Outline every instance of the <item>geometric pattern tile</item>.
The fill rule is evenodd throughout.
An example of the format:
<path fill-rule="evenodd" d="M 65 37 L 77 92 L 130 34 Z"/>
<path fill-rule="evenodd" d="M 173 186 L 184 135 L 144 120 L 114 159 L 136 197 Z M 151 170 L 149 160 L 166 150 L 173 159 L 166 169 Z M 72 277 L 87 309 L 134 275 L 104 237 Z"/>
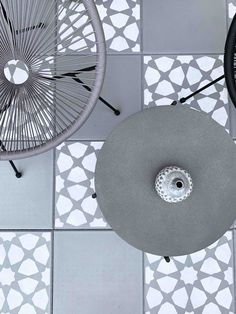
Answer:
<path fill-rule="evenodd" d="M 234 16 L 236 12 L 236 0 L 228 0 L 228 13 L 227 11 L 228 17 L 228 26 L 230 26 L 230 22 L 231 23 Z"/>
<path fill-rule="evenodd" d="M 92 196 L 95 192 L 94 187 L 94 175 L 97 158 L 97 155 L 103 144 L 103 142 L 66 142 L 57 147 L 56 152 L 56 204 L 55 227 L 58 228 L 75 228 L 79 229 L 102 228 L 109 228 L 98 206 L 96 199 L 93 199 Z"/>
<path fill-rule="evenodd" d="M 148 107 L 151 106 L 155 106 L 170 105 L 173 100 L 178 100 L 182 97 L 186 96 L 220 76 L 224 73 L 223 64 L 223 55 L 213 56 L 176 55 L 178 56 L 144 56 L 144 105 Z M 198 110 L 204 111 L 227 130 L 229 130 L 228 96 L 228 95 L 224 79 L 204 91 L 188 100 L 185 105 L 190 106 Z"/>
<path fill-rule="evenodd" d="M 205 249 L 189 255 L 177 257 L 172 257 L 170 263 L 166 263 L 162 257 L 145 253 L 145 314 L 165 314 L 169 313 L 174 314 L 195 314 L 199 313 L 208 314 L 234 314 L 233 275 L 233 248 L 232 231 L 227 231 L 223 237 Z"/>
<path fill-rule="evenodd" d="M 135 53 L 140 52 L 140 0 L 97 0 L 95 1 L 102 24 L 108 50 L 110 52 L 122 53 L 131 52 Z M 59 47 L 59 51 L 62 52 L 80 53 L 81 49 L 86 49 L 85 46 L 89 47 L 89 51 L 96 52 L 95 40 L 95 36 L 91 33 L 93 28 L 89 25 L 80 29 L 80 25 L 82 25 L 89 20 L 88 16 L 84 16 L 76 24 L 72 25 L 71 22 L 80 17 L 80 15 L 85 9 L 82 3 L 75 9 L 74 4 L 68 5 L 62 4 L 66 0 L 59 0 L 58 12 L 60 12 L 58 18 L 59 20 L 64 19 L 63 23 L 58 31 L 60 39 L 64 39 L 65 35 L 64 29 L 67 29 L 66 35 L 73 33 L 76 29 L 77 35 L 77 39 L 68 39 L 64 45 L 60 44 Z"/>
<path fill-rule="evenodd" d="M 3 314 L 11 313 L 12 314 L 49 314 L 50 310 L 50 304 L 49 300 L 50 296 L 50 269 L 51 236 L 50 232 L 44 233 L 1 232 L 0 235 L 0 312 Z"/>
<path fill-rule="evenodd" d="M 135 52 L 133 53 L 140 52 L 140 0 L 96 0 L 97 7 L 102 23 L 105 35 L 107 46 L 109 52 Z"/>
<path fill-rule="evenodd" d="M 89 21 L 89 16 L 85 13 L 86 11 L 82 1 L 77 1 L 78 5 L 75 4 L 75 1 L 58 0 L 56 1 L 57 7 L 57 17 L 59 21 L 63 20 L 63 22 L 57 30 L 58 34 L 56 35 L 59 39 L 58 52 L 63 53 L 66 51 L 68 53 L 86 53 L 90 51 L 96 52 L 95 40 L 95 36 L 93 32 L 92 26 L 88 23 Z M 76 37 L 71 35 L 76 32 Z M 67 37 L 67 40 L 64 39 Z"/>

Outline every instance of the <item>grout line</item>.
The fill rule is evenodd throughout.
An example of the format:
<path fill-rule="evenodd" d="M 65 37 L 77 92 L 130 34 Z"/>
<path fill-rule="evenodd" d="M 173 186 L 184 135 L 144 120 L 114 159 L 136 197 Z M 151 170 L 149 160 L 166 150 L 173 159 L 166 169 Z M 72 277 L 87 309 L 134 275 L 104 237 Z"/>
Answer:
<path fill-rule="evenodd" d="M 113 53 L 107 53 L 107 56 L 111 57 L 113 56 L 117 57 L 118 56 L 124 57 L 127 56 L 139 56 L 141 53 L 142 55 L 141 51 L 139 52 L 130 52 L 124 53 L 126 52 L 122 53 L 115 53 L 117 52 Z"/>
<path fill-rule="evenodd" d="M 85 232 L 92 231 L 94 232 L 97 231 L 114 232 L 114 230 L 110 228 L 86 228 L 82 229 L 70 228 L 65 228 L 43 229 L 44 228 L 38 229 L 13 229 L 7 228 L 9 229 L 0 229 L 0 232 L 26 232 L 24 233 L 33 232 L 37 233 L 52 232 L 65 232 L 63 231 L 70 232 L 80 232 L 87 231 Z M 226 230 L 227 231 L 231 231 L 235 230 L 236 232 L 236 226 L 233 226 Z"/>
<path fill-rule="evenodd" d="M 113 53 L 111 54 L 107 53 L 107 56 L 110 57 L 120 57 L 135 56 L 137 57 L 141 55 L 141 56 L 145 55 L 149 56 L 150 55 L 158 55 L 162 56 L 171 55 L 201 55 L 205 56 L 212 55 L 220 55 L 224 54 L 224 51 L 218 52 L 179 52 L 178 51 L 168 52 L 163 51 L 163 52 L 144 51 L 139 51 L 141 52 L 133 53 L 135 52 L 129 53 Z M 78 54 L 74 56 L 77 57 L 82 56 Z"/>
<path fill-rule="evenodd" d="M 138 56 L 142 53 L 140 52 L 106 52 L 106 55 L 110 57 L 115 56 L 119 56 L 123 57 L 128 56 Z M 72 57 L 89 56 L 87 55 L 91 56 L 95 56 L 97 55 L 89 54 L 85 54 L 75 53 L 73 54 L 67 54 L 67 56 Z"/>
<path fill-rule="evenodd" d="M 14 228 L 10 229 L 12 228 L 7 228 L 5 229 L 0 229 L 0 232 L 27 232 L 25 233 L 29 232 L 33 232 L 37 233 L 36 232 L 40 233 L 45 232 L 51 232 L 54 230 L 52 229 L 47 229 L 49 228 L 42 229 L 44 228 L 38 229 L 23 229 L 17 228 L 19 229 Z"/>
<path fill-rule="evenodd" d="M 67 228 L 68 229 L 64 228 L 64 229 L 62 228 L 60 229 L 55 229 L 52 231 L 57 232 L 81 232 L 85 231 L 83 232 L 93 231 L 93 232 L 97 231 L 101 231 L 110 232 L 114 230 L 112 229 L 107 229 L 109 228 L 105 229 L 99 228 L 95 229 L 97 228 L 89 229 L 77 229 L 69 228 L 71 229 Z"/>
<path fill-rule="evenodd" d="M 54 296 L 54 231 L 52 231 L 51 234 L 51 268 L 50 272 L 51 276 L 50 281 L 51 285 L 50 294 L 50 313 L 53 314 Z"/>
<path fill-rule="evenodd" d="M 107 56 L 112 57 L 112 56 L 119 57 L 131 56 L 148 55 L 161 55 L 159 56 L 165 55 L 196 55 L 217 55 L 224 54 L 224 51 L 218 52 L 181 52 L 175 51 L 171 52 L 167 52 L 163 51 L 164 52 L 159 52 L 147 51 L 141 50 L 141 46 L 140 48 L 140 52 L 136 53 L 117 53 L 107 54 Z"/>
<path fill-rule="evenodd" d="M 180 52 L 164 52 L 160 53 L 150 52 L 143 52 L 142 55 L 145 56 L 172 56 L 170 55 L 177 56 L 209 56 L 213 56 L 224 55 L 224 52 L 217 52 L 219 53 L 213 52 L 184 52 L 186 53 Z"/>
<path fill-rule="evenodd" d="M 77 232 L 88 231 L 113 231 L 113 229 L 105 228 L 104 229 L 100 228 L 90 228 L 81 229 L 71 228 L 63 228 L 45 229 L 47 228 L 43 229 L 44 228 L 38 229 L 12 229 L 8 228 L 6 229 L 0 229 L 0 232 L 4 233 L 5 232 L 19 232 L 30 233 L 30 232 L 34 233 L 55 232 L 60 232 L 69 231 L 67 232 L 73 231 Z"/>
<path fill-rule="evenodd" d="M 79 142 L 77 141 L 82 142 L 103 142 L 106 140 L 104 139 L 102 140 L 98 139 L 94 140 L 96 139 L 68 139 L 65 141 L 63 142 L 65 143 L 69 142 L 67 143 Z"/>

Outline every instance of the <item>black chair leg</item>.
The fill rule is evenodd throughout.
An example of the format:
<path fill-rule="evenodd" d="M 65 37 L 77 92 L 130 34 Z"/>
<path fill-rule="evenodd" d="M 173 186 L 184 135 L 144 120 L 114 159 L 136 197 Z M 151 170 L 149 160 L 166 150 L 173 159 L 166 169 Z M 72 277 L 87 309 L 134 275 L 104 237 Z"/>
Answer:
<path fill-rule="evenodd" d="M 22 173 L 19 171 L 18 170 L 13 161 L 11 160 L 9 160 L 9 162 L 11 166 L 14 171 L 16 178 L 20 178 L 22 177 Z M 0 139 L 0 147 L 3 151 L 7 151 L 4 145 Z"/>
<path fill-rule="evenodd" d="M 9 162 L 11 166 L 15 173 L 16 178 L 21 178 L 22 177 L 22 173 L 20 172 L 19 172 L 14 163 L 12 160 L 9 160 Z"/>
<path fill-rule="evenodd" d="M 213 81 L 204 86 L 196 91 L 192 93 L 186 97 L 184 97 L 180 99 L 180 103 L 184 103 L 185 102 L 192 97 L 198 94 L 204 90 L 208 88 L 224 78 L 226 76 L 224 75 L 223 75 L 219 77 Z M 171 104 L 174 105 L 174 102 Z"/>
<path fill-rule="evenodd" d="M 105 105 L 113 111 L 116 116 L 119 116 L 120 114 L 120 110 L 119 110 L 115 108 L 103 98 L 101 97 L 99 97 L 99 100 Z"/>
<path fill-rule="evenodd" d="M 75 71 L 76 72 L 70 72 L 55 76 L 52 78 L 43 77 L 45 78 L 44 79 L 52 80 L 56 79 L 60 79 L 64 77 L 70 77 L 76 82 L 82 85 L 84 89 L 91 92 L 91 88 L 84 83 L 80 78 L 76 76 L 79 72 L 87 72 L 92 71 L 96 69 L 96 66 L 93 66 L 85 68 Z M 99 100 L 106 106 L 113 111 L 113 113 L 117 116 L 119 116 L 121 112 L 102 97 L 99 97 Z"/>

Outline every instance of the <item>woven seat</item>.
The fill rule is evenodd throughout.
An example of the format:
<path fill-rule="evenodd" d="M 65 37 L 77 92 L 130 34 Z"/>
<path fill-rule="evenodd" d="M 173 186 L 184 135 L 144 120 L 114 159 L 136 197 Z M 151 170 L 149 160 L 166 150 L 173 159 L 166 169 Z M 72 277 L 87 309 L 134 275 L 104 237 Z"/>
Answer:
<path fill-rule="evenodd" d="M 73 134 L 85 121 L 91 112 L 99 96 L 103 81 L 105 68 L 105 49 L 104 36 L 100 20 L 93 0 L 80 0 L 76 1 L 66 0 L 2 0 L 0 6 L 0 139 L 4 150 L 0 151 L 0 159 L 4 160 L 24 158 L 44 152 L 56 146 Z"/>

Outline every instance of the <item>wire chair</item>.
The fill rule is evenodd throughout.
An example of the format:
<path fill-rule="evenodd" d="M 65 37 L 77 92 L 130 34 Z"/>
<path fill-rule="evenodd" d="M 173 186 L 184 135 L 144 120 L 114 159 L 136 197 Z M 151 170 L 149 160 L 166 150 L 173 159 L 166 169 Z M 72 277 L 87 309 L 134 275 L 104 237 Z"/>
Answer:
<path fill-rule="evenodd" d="M 25 158 L 44 152 L 58 145 L 74 133 L 85 122 L 92 110 L 99 96 L 103 82 L 105 69 L 105 40 L 100 20 L 93 0 L 0 0 L 0 148 L 0 159 L 5 160 Z"/>

